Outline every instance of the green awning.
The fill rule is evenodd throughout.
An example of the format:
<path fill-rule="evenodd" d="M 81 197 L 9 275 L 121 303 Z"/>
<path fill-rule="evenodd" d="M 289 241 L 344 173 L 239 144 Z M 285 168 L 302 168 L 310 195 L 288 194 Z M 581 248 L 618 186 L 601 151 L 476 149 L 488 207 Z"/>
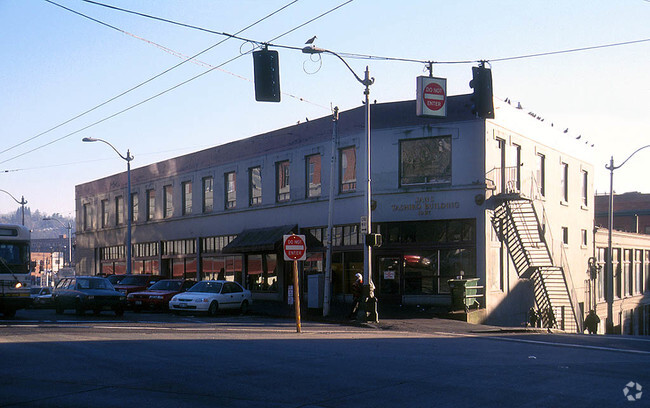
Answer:
<path fill-rule="evenodd" d="M 298 225 L 285 225 L 283 226 L 243 230 L 236 238 L 223 248 L 222 253 L 229 253 L 231 254 L 277 252 L 281 250 L 283 241 L 283 236 L 298 232 Z M 308 251 L 320 250 L 323 246 L 321 242 L 310 234 L 306 233 L 306 238 Z"/>

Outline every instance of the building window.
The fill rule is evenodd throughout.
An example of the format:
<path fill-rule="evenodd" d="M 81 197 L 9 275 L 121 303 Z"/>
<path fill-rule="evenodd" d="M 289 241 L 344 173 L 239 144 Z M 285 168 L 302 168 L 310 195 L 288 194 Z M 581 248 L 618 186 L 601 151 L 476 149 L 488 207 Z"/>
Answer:
<path fill-rule="evenodd" d="M 513 143 L 510 147 L 507 155 L 508 163 L 506 169 L 506 174 L 507 192 L 519 192 L 521 189 L 521 146 Z"/>
<path fill-rule="evenodd" d="M 581 244 L 584 248 L 585 247 L 588 245 L 588 232 L 586 229 L 582 229 L 581 232 Z"/>
<path fill-rule="evenodd" d="M 306 163 L 307 197 L 319 197 L 321 194 L 321 154 L 315 154 L 317 155 L 306 156 Z"/>
<path fill-rule="evenodd" d="M 643 270 L 644 268 L 644 279 L 645 285 L 644 292 L 646 292 L 650 291 L 650 250 L 645 250 L 645 260 Z"/>
<path fill-rule="evenodd" d="M 283 161 L 276 164 L 276 182 L 277 190 L 276 199 L 278 202 L 287 201 L 290 199 L 290 161 Z"/>
<path fill-rule="evenodd" d="M 349 147 L 340 150 L 340 192 L 344 193 L 347 192 L 352 192 L 356 190 L 356 151 L 355 147 Z"/>
<path fill-rule="evenodd" d="M 147 221 L 152 220 L 155 218 L 155 209 L 156 205 L 155 200 L 155 190 L 151 189 L 152 190 L 147 190 L 147 210 L 146 217 Z"/>
<path fill-rule="evenodd" d="M 569 243 L 569 238 L 568 227 L 562 227 L 562 241 L 564 245 L 568 245 Z"/>
<path fill-rule="evenodd" d="M 249 205 L 251 206 L 260 205 L 262 201 L 262 194 L 261 171 L 261 167 L 254 167 L 249 169 Z"/>
<path fill-rule="evenodd" d="M 568 178 L 569 174 L 568 165 L 567 163 L 562 163 L 561 177 L 560 184 L 562 201 L 564 202 L 568 202 L 569 186 L 569 182 Z"/>
<path fill-rule="evenodd" d="M 581 190 L 582 194 L 582 205 L 586 207 L 587 205 L 588 207 L 588 175 L 587 171 L 583 170 L 582 173 L 582 186 Z"/>
<path fill-rule="evenodd" d="M 101 201 L 102 215 L 102 221 L 101 225 L 103 229 L 104 228 L 108 227 L 109 223 L 109 201 L 107 200 L 103 200 Z"/>
<path fill-rule="evenodd" d="M 225 174 L 225 208 L 227 209 L 236 208 L 236 172 L 230 172 Z"/>
<path fill-rule="evenodd" d="M 137 222 L 139 214 L 138 210 L 139 208 L 139 201 L 138 194 L 136 193 L 132 193 L 131 198 L 131 218 L 134 223 Z"/>
<path fill-rule="evenodd" d="M 633 278 L 631 266 L 632 256 L 632 249 L 623 249 L 623 266 L 622 270 L 623 288 L 623 297 L 627 296 L 632 295 Z"/>
<path fill-rule="evenodd" d="M 643 250 L 635 250 L 634 263 L 634 294 L 639 294 L 643 293 Z"/>
<path fill-rule="evenodd" d="M 124 200 L 122 196 L 119 196 L 115 198 L 115 207 L 116 221 L 116 225 L 120 225 L 124 224 Z"/>
<path fill-rule="evenodd" d="M 537 189 L 539 193 L 542 197 L 545 196 L 545 155 L 537 153 L 537 158 L 537 178 L 536 176 Z"/>
<path fill-rule="evenodd" d="M 90 208 L 90 204 L 83 204 L 83 230 L 87 230 L 91 229 Z"/>
<path fill-rule="evenodd" d="M 171 185 L 166 185 L 168 186 L 164 186 L 164 193 L 163 210 L 164 218 L 172 217 L 173 213 L 173 190 Z"/>
<path fill-rule="evenodd" d="M 192 182 L 189 181 L 182 183 L 182 214 L 187 215 L 192 213 Z"/>
<path fill-rule="evenodd" d="M 607 266 L 605 261 L 606 259 L 606 248 L 598 248 L 597 251 L 598 272 L 597 281 L 598 279 L 597 297 L 598 301 L 603 301 L 605 298 L 605 280 L 606 270 Z"/>
<path fill-rule="evenodd" d="M 205 213 L 213 211 L 214 187 L 214 182 L 213 177 L 206 177 L 202 179 L 202 192 L 203 190 L 202 205 L 203 209 L 201 210 Z"/>
<path fill-rule="evenodd" d="M 451 163 L 451 136 L 443 136 L 420 139 L 400 140 L 400 185 L 451 183 L 452 170 Z"/>

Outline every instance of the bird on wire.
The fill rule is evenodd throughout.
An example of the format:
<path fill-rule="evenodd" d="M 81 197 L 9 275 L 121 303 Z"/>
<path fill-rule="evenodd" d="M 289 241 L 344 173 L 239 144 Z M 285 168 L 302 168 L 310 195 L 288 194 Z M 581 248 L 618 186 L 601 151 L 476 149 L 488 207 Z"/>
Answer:
<path fill-rule="evenodd" d="M 318 37 L 314 36 L 313 37 L 309 39 L 304 43 L 307 44 L 313 44 L 314 42 L 317 38 Z"/>

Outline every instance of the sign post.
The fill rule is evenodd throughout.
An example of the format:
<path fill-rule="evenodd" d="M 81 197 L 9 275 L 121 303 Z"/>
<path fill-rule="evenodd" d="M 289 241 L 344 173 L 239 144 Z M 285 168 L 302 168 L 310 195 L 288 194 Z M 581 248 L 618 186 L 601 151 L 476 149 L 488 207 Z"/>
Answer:
<path fill-rule="evenodd" d="M 293 261 L 293 295 L 295 308 L 296 322 L 296 328 L 298 333 L 301 333 L 300 299 L 299 296 L 299 287 L 298 268 L 297 261 L 300 260 L 302 261 L 306 259 L 306 244 L 305 235 L 283 235 L 283 243 L 284 261 Z"/>

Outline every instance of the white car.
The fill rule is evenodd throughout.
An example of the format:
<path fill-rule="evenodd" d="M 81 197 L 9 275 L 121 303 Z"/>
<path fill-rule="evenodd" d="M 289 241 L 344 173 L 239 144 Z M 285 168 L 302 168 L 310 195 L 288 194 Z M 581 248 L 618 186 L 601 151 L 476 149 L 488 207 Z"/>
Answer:
<path fill-rule="evenodd" d="M 173 313 L 188 312 L 202 312 L 214 316 L 218 313 L 219 310 L 238 309 L 243 313 L 247 312 L 252 302 L 251 292 L 245 289 L 239 284 L 235 282 L 219 280 L 206 280 L 197 283 L 185 292 L 176 295 L 169 301 L 169 308 Z"/>

